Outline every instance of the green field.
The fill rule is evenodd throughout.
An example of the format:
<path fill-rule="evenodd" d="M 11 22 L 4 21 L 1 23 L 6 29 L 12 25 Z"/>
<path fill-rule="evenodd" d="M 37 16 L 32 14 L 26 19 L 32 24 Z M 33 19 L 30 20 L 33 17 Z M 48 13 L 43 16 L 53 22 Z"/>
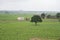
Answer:
<path fill-rule="evenodd" d="M 54 18 L 53 21 L 52 19 L 45 19 L 44 22 L 40 23 L 39 22 L 37 26 L 35 26 L 35 24 L 28 21 L 17 21 L 16 18 L 20 16 L 29 17 L 33 16 L 29 14 L 28 15 L 22 14 L 0 14 L 0 40 L 30 40 L 32 38 L 39 38 L 43 40 L 56 40 L 60 39 L 60 23 L 56 21 L 55 20 Z M 52 21 L 51 21 L 49 20 L 52 20 Z"/>

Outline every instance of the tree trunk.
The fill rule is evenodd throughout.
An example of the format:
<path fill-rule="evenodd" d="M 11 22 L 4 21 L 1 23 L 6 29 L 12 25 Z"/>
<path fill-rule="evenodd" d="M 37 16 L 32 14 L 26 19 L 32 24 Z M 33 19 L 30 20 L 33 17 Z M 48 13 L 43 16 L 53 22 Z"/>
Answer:
<path fill-rule="evenodd" d="M 35 26 L 37 26 L 37 22 L 35 22 Z"/>

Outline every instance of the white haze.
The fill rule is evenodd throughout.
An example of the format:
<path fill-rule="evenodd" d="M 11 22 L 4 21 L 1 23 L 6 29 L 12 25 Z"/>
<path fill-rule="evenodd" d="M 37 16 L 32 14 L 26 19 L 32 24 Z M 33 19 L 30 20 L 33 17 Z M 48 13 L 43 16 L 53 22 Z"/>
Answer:
<path fill-rule="evenodd" d="M 0 10 L 18 10 L 31 11 L 60 11 L 60 0 L 0 0 Z"/>

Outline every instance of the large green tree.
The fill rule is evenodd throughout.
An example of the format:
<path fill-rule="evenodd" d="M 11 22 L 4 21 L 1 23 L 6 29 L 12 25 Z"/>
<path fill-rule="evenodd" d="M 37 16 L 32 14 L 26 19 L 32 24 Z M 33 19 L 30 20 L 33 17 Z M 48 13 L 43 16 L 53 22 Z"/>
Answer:
<path fill-rule="evenodd" d="M 35 24 L 36 26 L 38 22 L 42 22 L 42 20 L 40 16 L 38 15 L 33 15 L 35 16 L 31 17 L 31 22 L 34 22 Z"/>

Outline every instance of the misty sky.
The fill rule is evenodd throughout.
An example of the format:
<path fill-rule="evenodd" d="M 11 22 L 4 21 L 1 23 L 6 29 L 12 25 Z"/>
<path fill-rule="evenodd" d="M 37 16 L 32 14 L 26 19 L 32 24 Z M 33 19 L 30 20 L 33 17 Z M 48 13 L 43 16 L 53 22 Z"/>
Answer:
<path fill-rule="evenodd" d="M 60 11 L 60 0 L 0 0 L 0 10 L 18 10 L 31 11 Z"/>

